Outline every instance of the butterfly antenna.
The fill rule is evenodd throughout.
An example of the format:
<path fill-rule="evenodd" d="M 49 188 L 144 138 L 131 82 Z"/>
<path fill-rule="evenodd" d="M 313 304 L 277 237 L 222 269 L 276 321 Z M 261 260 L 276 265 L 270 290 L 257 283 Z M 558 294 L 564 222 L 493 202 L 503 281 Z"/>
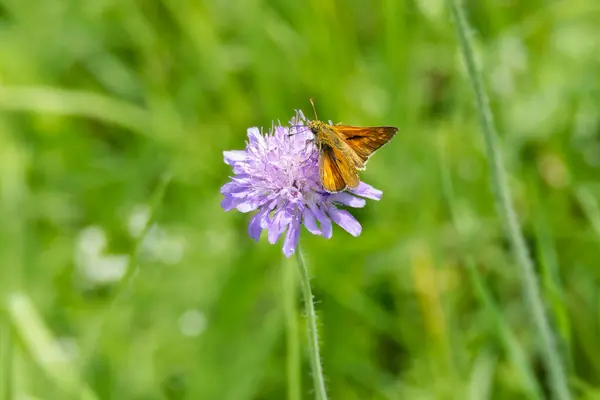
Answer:
<path fill-rule="evenodd" d="M 316 108 L 314 104 L 313 98 L 310 98 L 309 100 L 311 104 L 315 115 L 315 119 L 318 120 L 319 120 L 317 115 Z"/>

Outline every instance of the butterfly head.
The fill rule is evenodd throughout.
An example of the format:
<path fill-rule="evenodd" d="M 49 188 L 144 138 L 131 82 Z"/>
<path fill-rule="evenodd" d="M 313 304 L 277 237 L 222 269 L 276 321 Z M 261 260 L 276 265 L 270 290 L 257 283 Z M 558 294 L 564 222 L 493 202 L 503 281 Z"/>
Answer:
<path fill-rule="evenodd" d="M 309 130 L 315 135 L 316 135 L 323 129 L 325 125 L 322 121 L 316 120 L 311 120 L 310 122 L 309 120 L 308 126 Z"/>

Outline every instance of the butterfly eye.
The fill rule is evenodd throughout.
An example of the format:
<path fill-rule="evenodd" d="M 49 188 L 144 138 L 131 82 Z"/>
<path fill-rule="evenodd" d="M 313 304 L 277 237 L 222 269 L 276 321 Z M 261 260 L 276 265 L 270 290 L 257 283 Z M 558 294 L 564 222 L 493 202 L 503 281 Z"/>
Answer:
<path fill-rule="evenodd" d="M 315 127 L 311 127 L 310 129 L 313 134 L 317 134 L 318 133 L 318 129 Z"/>

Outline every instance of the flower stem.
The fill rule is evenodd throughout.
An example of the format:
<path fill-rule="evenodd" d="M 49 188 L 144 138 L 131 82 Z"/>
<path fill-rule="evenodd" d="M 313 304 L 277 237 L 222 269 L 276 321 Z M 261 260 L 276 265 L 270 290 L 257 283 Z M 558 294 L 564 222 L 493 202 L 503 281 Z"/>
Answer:
<path fill-rule="evenodd" d="M 0 399 L 12 399 L 14 395 L 12 383 L 13 383 L 13 374 L 12 370 L 13 364 L 13 346 L 14 344 L 8 319 L 5 316 L 2 309 L 0 309 Z"/>
<path fill-rule="evenodd" d="M 327 396 L 323 372 L 320 357 L 317 326 L 317 318 L 314 306 L 308 269 L 304 261 L 300 246 L 299 244 L 296 250 L 296 257 L 300 274 L 300 278 L 305 306 L 305 310 L 307 319 L 307 324 L 309 348 L 309 355 L 313 379 L 315 393 L 318 400 L 326 400 Z"/>
<path fill-rule="evenodd" d="M 282 269 L 284 306 L 286 323 L 286 339 L 287 383 L 287 395 L 288 400 L 300 400 L 301 396 L 301 371 L 300 342 L 298 326 L 296 303 L 296 284 L 294 267 L 293 262 L 286 261 Z"/>
<path fill-rule="evenodd" d="M 506 232 L 512 248 L 515 260 L 521 271 L 525 299 L 529 306 L 533 321 L 537 328 L 546 368 L 550 376 L 549 382 L 555 398 L 562 400 L 571 399 L 571 395 L 568 387 L 562 360 L 556 346 L 554 335 L 545 311 L 543 301 L 540 294 L 538 279 L 535 273 L 533 263 L 529 255 L 511 200 L 506 171 L 497 141 L 497 134 L 493 120 L 493 115 L 489 106 L 489 101 L 475 63 L 473 48 L 469 34 L 470 28 L 465 16 L 461 0 L 449 0 L 455 24 L 456 32 L 471 84 L 474 91 L 476 108 L 491 171 L 491 179 L 499 215 L 505 226 Z"/>

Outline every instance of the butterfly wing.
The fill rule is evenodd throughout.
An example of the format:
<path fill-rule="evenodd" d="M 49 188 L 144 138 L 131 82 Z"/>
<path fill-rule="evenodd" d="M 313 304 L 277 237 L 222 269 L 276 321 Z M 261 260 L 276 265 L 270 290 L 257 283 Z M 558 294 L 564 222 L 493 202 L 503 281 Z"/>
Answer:
<path fill-rule="evenodd" d="M 357 187 L 359 183 L 359 178 L 356 170 L 346 156 L 340 150 L 327 146 L 322 146 L 319 159 L 320 167 L 320 176 L 323 187 L 329 192 L 340 192 L 348 187 L 353 188 Z"/>
<path fill-rule="evenodd" d="M 337 125 L 333 128 L 344 138 L 345 142 L 357 156 L 355 164 L 357 169 L 364 169 L 367 161 L 373 153 L 391 140 L 397 132 L 398 128 L 389 126 L 375 127 L 358 127 L 342 125 Z"/>

